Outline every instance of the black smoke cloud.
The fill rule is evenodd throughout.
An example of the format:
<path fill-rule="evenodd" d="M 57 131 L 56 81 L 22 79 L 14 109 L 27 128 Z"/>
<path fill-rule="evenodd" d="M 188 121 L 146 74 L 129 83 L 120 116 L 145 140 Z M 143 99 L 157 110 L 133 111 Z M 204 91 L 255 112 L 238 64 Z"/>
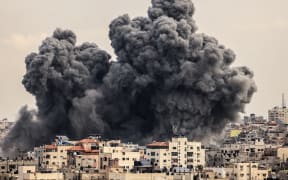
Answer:
<path fill-rule="evenodd" d="M 39 52 L 28 55 L 26 59 L 26 73 L 23 80 L 23 85 L 36 99 L 38 111 L 29 111 L 25 106 L 20 112 L 20 117 L 15 126 L 4 140 L 3 147 L 4 152 L 12 152 L 19 148 L 23 150 L 31 149 L 33 146 L 48 143 L 56 134 L 64 134 L 74 138 L 80 138 L 91 133 L 98 133 L 108 138 L 119 137 L 128 140 L 140 141 L 144 139 L 148 140 L 160 138 L 168 138 L 176 134 L 186 135 L 191 138 L 201 140 L 208 134 L 215 133 L 220 133 L 227 123 L 235 120 L 239 112 L 243 112 L 245 104 L 249 103 L 253 94 L 256 90 L 252 72 L 246 67 L 230 67 L 236 57 L 233 51 L 224 47 L 214 38 L 204 34 L 196 33 L 197 28 L 193 19 L 194 7 L 190 0 L 152 0 L 152 5 L 148 11 L 148 17 L 139 17 L 132 19 L 127 15 L 120 16 L 111 22 L 109 36 L 118 59 L 112 61 L 110 55 L 93 43 L 87 43 L 77 46 L 75 34 L 69 30 L 57 29 L 52 36 L 44 40 L 39 48 Z"/>

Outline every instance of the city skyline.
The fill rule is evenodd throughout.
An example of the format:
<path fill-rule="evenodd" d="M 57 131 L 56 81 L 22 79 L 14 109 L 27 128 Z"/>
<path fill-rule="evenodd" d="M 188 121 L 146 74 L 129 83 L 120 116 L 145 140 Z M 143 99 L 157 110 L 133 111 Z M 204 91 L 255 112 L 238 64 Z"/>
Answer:
<path fill-rule="evenodd" d="M 19 110 L 23 105 L 28 104 L 32 109 L 34 101 L 32 95 L 28 94 L 21 83 L 22 77 L 25 73 L 25 67 L 24 58 L 32 51 L 36 51 L 41 42 L 46 36 L 50 36 L 56 27 L 72 29 L 77 35 L 79 44 L 86 41 L 91 41 L 96 43 L 102 48 L 107 50 L 110 54 L 114 54 L 108 38 L 108 26 L 111 20 L 118 16 L 129 12 L 130 17 L 141 16 L 146 16 L 147 7 L 150 5 L 150 0 L 138 2 L 127 0 L 116 2 L 108 0 L 100 3 L 92 1 L 88 1 L 84 4 L 79 2 L 57 2 L 57 6 L 52 3 L 32 1 L 28 2 L 4 1 L 0 2 L 0 20 L 4 24 L 0 32 L 0 65 L 1 69 L 0 74 L 1 90 L 0 97 L 2 101 L 0 104 L 0 118 L 7 118 L 12 121 L 14 121 Z M 233 66 L 247 66 L 254 71 L 256 83 L 258 87 L 258 91 L 254 96 L 250 104 L 245 108 L 248 114 L 253 112 L 266 117 L 269 109 L 276 105 L 281 105 L 281 94 L 284 93 L 288 94 L 288 85 L 285 85 L 285 74 L 288 56 L 286 52 L 285 43 L 288 39 L 287 31 L 288 27 L 286 7 L 288 3 L 283 0 L 276 3 L 258 0 L 251 2 L 247 1 L 235 2 L 230 2 L 227 0 L 222 0 L 215 2 L 210 1 L 194 0 L 196 11 L 194 18 L 199 28 L 198 32 L 203 32 L 209 35 L 217 37 L 220 43 L 224 44 L 236 52 L 237 58 Z"/>

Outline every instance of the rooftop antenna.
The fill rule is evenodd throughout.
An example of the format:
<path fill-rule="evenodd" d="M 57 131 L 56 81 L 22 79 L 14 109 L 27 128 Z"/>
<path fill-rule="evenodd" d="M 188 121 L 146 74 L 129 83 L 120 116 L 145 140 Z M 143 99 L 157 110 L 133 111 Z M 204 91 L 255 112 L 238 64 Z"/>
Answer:
<path fill-rule="evenodd" d="M 282 108 L 286 108 L 285 94 L 283 92 L 282 95 Z"/>

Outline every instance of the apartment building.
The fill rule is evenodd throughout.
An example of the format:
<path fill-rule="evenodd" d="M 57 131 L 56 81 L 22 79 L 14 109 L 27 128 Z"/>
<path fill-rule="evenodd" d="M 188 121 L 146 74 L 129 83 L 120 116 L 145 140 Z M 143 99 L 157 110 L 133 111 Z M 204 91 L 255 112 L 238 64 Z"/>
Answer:
<path fill-rule="evenodd" d="M 69 159 L 68 161 L 70 166 L 71 166 L 77 169 L 90 168 L 99 169 L 100 162 L 99 151 L 99 141 L 95 139 L 83 139 L 78 142 L 74 146 L 67 150 L 68 152 Z"/>
<path fill-rule="evenodd" d="M 152 166 L 153 164 L 154 168 L 158 170 L 169 169 L 171 168 L 171 154 L 169 150 L 169 143 L 167 142 L 154 142 L 146 145 L 147 149 L 146 150 L 146 154 L 145 158 L 149 160 L 150 160 L 151 164 Z"/>
<path fill-rule="evenodd" d="M 169 143 L 169 150 L 171 154 L 171 163 L 172 167 L 185 167 L 191 169 L 195 169 L 200 166 L 204 167 L 205 165 L 205 149 L 202 148 L 201 142 L 196 142 L 190 141 L 185 137 L 174 137 Z"/>
<path fill-rule="evenodd" d="M 280 122 L 284 124 L 288 124 L 288 108 L 285 107 L 287 106 L 279 107 L 277 106 L 273 108 L 268 111 L 268 119 L 269 121 L 273 121 Z"/>
<path fill-rule="evenodd" d="M 39 158 L 41 166 L 41 168 L 48 169 L 46 170 L 56 171 L 63 168 L 67 166 L 68 161 L 67 150 L 71 148 L 71 145 L 62 145 L 53 144 L 49 145 L 46 145 L 41 147 L 42 151 L 41 158 Z"/>
<path fill-rule="evenodd" d="M 269 169 L 261 168 L 258 163 L 252 163 L 248 162 L 250 163 L 235 163 L 233 169 L 233 178 L 239 180 L 263 180 L 268 177 L 269 171 L 270 171 Z"/>
<path fill-rule="evenodd" d="M 111 140 L 113 141 L 108 141 L 102 144 L 103 147 L 101 147 L 101 153 L 111 154 L 111 160 L 116 161 L 118 162 L 118 166 L 122 168 L 127 171 L 133 169 L 135 160 L 136 161 L 139 161 L 141 155 L 137 144 L 137 146 L 134 145 L 121 143 L 121 141 L 119 140 Z"/>
<path fill-rule="evenodd" d="M 205 149 L 202 148 L 201 142 L 195 142 L 187 141 L 189 140 L 185 137 L 174 137 L 171 141 L 167 142 L 154 142 L 145 146 L 147 147 L 146 154 L 146 159 L 150 160 L 153 165 L 161 170 L 175 167 L 179 167 L 188 168 L 194 170 L 201 166 L 204 167 L 205 163 Z"/>

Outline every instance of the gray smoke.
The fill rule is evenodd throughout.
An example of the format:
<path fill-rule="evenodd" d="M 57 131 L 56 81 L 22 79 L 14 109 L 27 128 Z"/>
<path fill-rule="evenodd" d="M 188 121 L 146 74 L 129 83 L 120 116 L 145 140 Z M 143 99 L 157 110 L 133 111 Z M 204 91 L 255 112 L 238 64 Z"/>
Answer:
<path fill-rule="evenodd" d="M 227 123 L 235 120 L 240 112 L 244 111 L 245 104 L 249 103 L 253 94 L 256 90 L 256 86 L 253 80 L 253 73 L 246 67 L 230 67 L 236 57 L 233 51 L 224 47 L 214 38 L 204 34 L 196 33 L 197 28 L 193 19 L 194 7 L 190 0 L 152 0 L 152 5 L 148 11 L 148 17 L 139 17 L 132 19 L 127 15 L 120 16 L 111 22 L 109 36 L 117 57 L 116 61 L 111 61 L 109 54 L 92 43 L 85 43 L 76 47 L 76 37 L 74 33 L 68 30 L 57 29 L 52 36 L 45 39 L 39 48 L 39 52 L 30 54 L 26 59 L 26 73 L 23 80 L 24 87 L 36 98 L 38 112 L 28 111 L 26 107 L 21 110 L 18 122 L 6 138 L 2 147 L 7 152 L 19 148 L 26 150 L 40 144 L 47 143 L 57 134 L 64 134 L 74 138 L 80 138 L 92 133 L 98 133 L 108 138 L 120 137 L 124 139 L 137 141 L 171 137 L 173 135 L 185 135 L 192 139 L 202 140 L 207 134 L 220 133 Z"/>

